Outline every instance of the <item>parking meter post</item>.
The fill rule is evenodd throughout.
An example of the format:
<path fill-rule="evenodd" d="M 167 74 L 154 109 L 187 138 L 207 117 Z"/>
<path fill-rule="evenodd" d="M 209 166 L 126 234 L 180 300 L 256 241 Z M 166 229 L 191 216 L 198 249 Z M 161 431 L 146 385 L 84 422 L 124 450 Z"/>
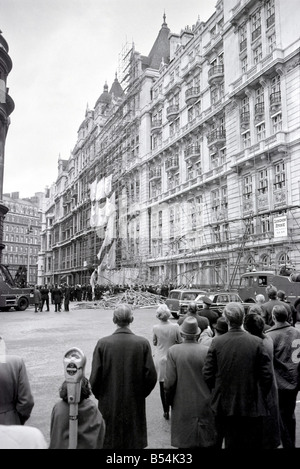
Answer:
<path fill-rule="evenodd" d="M 78 431 L 78 403 L 80 402 L 81 386 L 82 377 L 84 376 L 84 372 L 86 361 L 86 357 L 80 349 L 76 348 L 72 348 L 65 353 L 63 362 L 64 362 L 65 379 L 67 384 L 67 391 L 69 407 L 69 449 L 77 449 Z"/>

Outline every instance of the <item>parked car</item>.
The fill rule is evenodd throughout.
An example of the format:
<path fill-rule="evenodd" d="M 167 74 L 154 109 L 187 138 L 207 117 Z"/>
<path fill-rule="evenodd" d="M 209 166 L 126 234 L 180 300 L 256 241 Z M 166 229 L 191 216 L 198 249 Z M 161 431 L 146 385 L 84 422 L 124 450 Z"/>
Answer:
<path fill-rule="evenodd" d="M 218 291 L 219 292 L 208 292 L 205 294 L 212 302 L 210 309 L 216 311 L 221 316 L 224 308 L 228 302 L 240 302 L 244 307 L 246 315 L 248 311 L 253 302 L 244 302 L 238 294 L 234 292 Z M 203 308 L 204 304 L 202 299 L 204 295 L 199 294 L 195 300 L 197 304 L 199 309 Z"/>
<path fill-rule="evenodd" d="M 171 311 L 172 316 L 177 320 L 181 314 L 185 314 L 187 310 L 188 305 L 198 297 L 206 295 L 206 291 L 198 289 L 175 289 L 170 291 L 168 297 L 165 301 L 165 303 Z"/>

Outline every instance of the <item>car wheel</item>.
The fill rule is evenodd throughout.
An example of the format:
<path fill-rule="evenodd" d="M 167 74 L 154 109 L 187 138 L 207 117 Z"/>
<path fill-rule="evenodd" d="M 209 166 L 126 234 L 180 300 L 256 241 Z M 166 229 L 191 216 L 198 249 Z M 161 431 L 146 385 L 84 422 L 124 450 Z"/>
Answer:
<path fill-rule="evenodd" d="M 19 311 L 23 311 L 26 310 L 29 304 L 29 302 L 27 298 L 26 297 L 22 297 L 18 299 L 18 304 L 15 308 L 15 310 Z"/>

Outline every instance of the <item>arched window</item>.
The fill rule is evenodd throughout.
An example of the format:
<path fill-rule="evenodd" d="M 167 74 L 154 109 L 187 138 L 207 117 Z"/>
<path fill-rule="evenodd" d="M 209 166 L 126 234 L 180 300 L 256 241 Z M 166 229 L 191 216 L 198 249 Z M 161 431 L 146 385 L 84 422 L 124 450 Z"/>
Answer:
<path fill-rule="evenodd" d="M 264 268 L 268 268 L 270 265 L 270 256 L 268 255 L 263 255 L 262 258 L 262 267 Z"/>
<path fill-rule="evenodd" d="M 285 265 L 290 264 L 290 260 L 289 256 L 285 253 L 282 253 L 278 258 L 278 264 L 281 265 Z"/>

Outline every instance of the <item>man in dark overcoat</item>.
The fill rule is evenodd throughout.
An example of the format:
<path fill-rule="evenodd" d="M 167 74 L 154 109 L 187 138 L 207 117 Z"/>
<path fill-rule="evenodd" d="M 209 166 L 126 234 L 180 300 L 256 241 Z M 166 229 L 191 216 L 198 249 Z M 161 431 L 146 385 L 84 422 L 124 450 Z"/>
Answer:
<path fill-rule="evenodd" d="M 100 339 L 96 345 L 93 354 L 90 381 L 93 393 L 98 400 L 98 406 L 106 424 L 106 434 L 103 449 L 144 449 L 147 445 L 146 406 L 146 397 L 151 393 L 157 381 L 157 375 L 152 355 L 150 343 L 146 338 L 135 335 L 130 328 L 133 318 L 130 306 L 126 304 L 121 304 L 114 310 L 113 321 L 117 326 L 116 331 L 111 335 Z"/>
<path fill-rule="evenodd" d="M 274 373 L 271 359 L 264 346 L 261 338 L 252 335 L 243 329 L 244 309 L 241 304 L 235 302 L 226 304 L 223 312 L 228 325 L 228 333 L 214 337 L 209 349 L 203 369 L 204 380 L 212 391 L 211 405 L 216 417 L 217 428 L 224 437 L 225 449 L 261 449 L 262 439 L 262 417 L 268 415 L 268 410 L 265 403 L 274 378 Z"/>

